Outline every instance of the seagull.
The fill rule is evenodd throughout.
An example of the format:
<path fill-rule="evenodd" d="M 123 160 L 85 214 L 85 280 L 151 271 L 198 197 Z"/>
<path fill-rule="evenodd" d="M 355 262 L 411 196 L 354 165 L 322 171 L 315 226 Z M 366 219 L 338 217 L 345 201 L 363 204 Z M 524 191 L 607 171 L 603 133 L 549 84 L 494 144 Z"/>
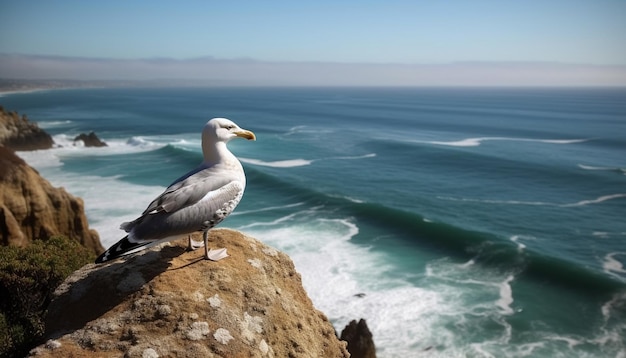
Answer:
<path fill-rule="evenodd" d="M 199 243 L 191 240 L 191 233 L 202 230 L 205 250 L 204 259 L 216 261 L 228 256 L 225 249 L 208 250 L 208 231 L 227 217 L 235 208 L 243 196 L 246 183 L 246 178 L 241 163 L 229 150 L 226 145 L 230 140 L 238 137 L 256 141 L 255 133 L 243 129 L 229 119 L 223 118 L 213 118 L 207 122 L 202 131 L 202 140 L 203 162 L 197 167 L 173 182 L 161 195 L 154 199 L 137 219 L 121 224 L 120 229 L 129 233 L 96 259 L 95 263 L 102 263 L 123 256 L 129 255 L 161 243 L 188 236 L 190 249 L 199 248 Z"/>

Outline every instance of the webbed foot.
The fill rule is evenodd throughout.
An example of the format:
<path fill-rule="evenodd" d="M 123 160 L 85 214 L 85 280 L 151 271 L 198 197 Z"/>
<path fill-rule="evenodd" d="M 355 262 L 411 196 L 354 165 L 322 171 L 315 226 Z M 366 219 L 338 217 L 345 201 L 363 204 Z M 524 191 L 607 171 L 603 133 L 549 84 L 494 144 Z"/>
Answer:
<path fill-rule="evenodd" d="M 225 248 L 221 248 L 219 249 L 212 250 L 205 251 L 205 259 L 211 260 L 214 261 L 218 261 L 229 256 L 227 253 L 227 249 Z"/>

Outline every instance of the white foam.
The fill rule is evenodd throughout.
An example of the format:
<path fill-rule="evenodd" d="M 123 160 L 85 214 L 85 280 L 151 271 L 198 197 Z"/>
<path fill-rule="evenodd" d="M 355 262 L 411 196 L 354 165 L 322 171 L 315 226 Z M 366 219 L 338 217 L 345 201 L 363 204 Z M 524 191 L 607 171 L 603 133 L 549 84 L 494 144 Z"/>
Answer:
<path fill-rule="evenodd" d="M 357 204 L 365 203 L 365 201 L 355 198 L 349 196 L 332 194 L 326 194 L 329 196 L 335 198 L 344 199 Z"/>
<path fill-rule="evenodd" d="M 514 301 L 513 291 L 511 285 L 515 278 L 514 274 L 508 274 L 504 277 L 493 272 L 489 272 L 479 265 L 475 265 L 475 260 L 471 259 L 465 263 L 459 264 L 452 263 L 447 259 L 441 259 L 427 263 L 427 275 L 434 280 L 450 283 L 455 287 L 462 286 L 466 286 L 464 292 L 475 292 L 485 297 L 473 307 L 467 308 L 474 314 L 478 315 L 498 313 L 498 315 L 511 315 L 515 313 L 514 309 L 511 306 Z"/>
<path fill-rule="evenodd" d="M 284 136 L 288 136 L 306 133 L 309 134 L 324 134 L 333 133 L 333 130 L 329 129 L 312 128 L 312 127 L 304 125 L 300 125 L 298 126 L 293 127 L 286 133 L 282 135 Z"/>
<path fill-rule="evenodd" d="M 134 136 L 130 138 L 126 141 L 126 145 L 137 147 L 148 146 L 153 144 L 155 144 L 149 141 L 148 141 L 142 137 L 138 136 Z"/>
<path fill-rule="evenodd" d="M 239 157 L 240 162 L 262 166 L 278 168 L 287 168 L 304 166 L 309 165 L 314 161 L 312 160 L 300 159 L 296 159 L 276 161 L 267 162 L 262 160 L 256 159 Z"/>
<path fill-rule="evenodd" d="M 71 120 L 64 120 L 62 121 L 41 121 L 37 122 L 37 124 L 40 128 L 45 129 L 66 126 L 73 123 Z"/>
<path fill-rule="evenodd" d="M 262 166 L 278 168 L 288 168 L 304 166 L 310 165 L 316 161 L 327 160 L 351 160 L 369 158 L 377 156 L 375 153 L 369 153 L 369 154 L 358 156 L 348 156 L 332 157 L 321 159 L 303 159 L 301 158 L 285 160 L 275 161 L 264 161 L 259 159 L 240 157 L 239 160 L 245 163 Z"/>
<path fill-rule="evenodd" d="M 485 199 L 465 198 L 461 198 L 442 196 L 437 196 L 437 199 L 453 201 L 472 202 L 489 204 L 512 205 L 544 206 L 569 207 L 583 206 L 591 204 L 597 204 L 605 201 L 617 199 L 626 197 L 626 193 L 618 193 L 616 194 L 606 195 L 593 199 L 583 200 L 573 203 L 569 203 L 563 204 L 546 202 L 534 201 L 505 200 Z"/>
<path fill-rule="evenodd" d="M 626 252 L 614 252 L 608 254 L 604 256 L 604 260 L 602 264 L 604 271 L 605 272 L 613 275 L 621 273 L 626 273 L 626 269 L 624 269 L 624 264 L 617 259 L 616 260 L 616 256 L 622 255 L 626 255 Z"/>
<path fill-rule="evenodd" d="M 35 168 L 41 172 L 44 168 L 59 167 L 63 164 L 62 163 L 56 151 L 59 149 L 50 149 L 48 150 L 40 150 L 20 152 L 16 152 L 17 155 L 25 161 L 31 166 Z M 49 181 L 51 179 L 44 175 Z"/>
<path fill-rule="evenodd" d="M 500 296 L 498 300 L 496 301 L 496 305 L 500 308 L 500 312 L 505 315 L 512 315 L 515 311 L 511 308 L 511 304 L 514 302 L 512 289 L 510 283 L 513 281 L 514 277 L 513 275 L 509 275 L 499 286 L 499 292 Z"/>
<path fill-rule="evenodd" d="M 431 326 L 437 318 L 436 312 L 453 308 L 445 309 L 438 292 L 414 286 L 400 279 L 393 279 L 387 274 L 394 269 L 388 263 L 390 259 L 363 246 L 352 243 L 352 239 L 360 230 L 350 219 L 321 218 L 324 208 L 303 210 L 269 222 L 258 222 L 237 228 L 259 239 L 288 253 L 302 276 L 303 284 L 316 307 L 328 315 L 339 332 L 351 320 L 365 318 L 375 338 L 381 356 L 405 356 L 416 347 L 441 344 L 453 340 L 453 332 L 435 332 Z"/>
<path fill-rule="evenodd" d="M 542 206 L 559 206 L 560 204 L 546 202 L 534 201 L 505 200 L 485 199 L 465 198 L 461 198 L 442 196 L 437 196 L 438 199 L 453 201 L 471 202 L 491 204 L 517 205 Z"/>
<path fill-rule="evenodd" d="M 56 146 L 50 150 L 38 151 L 38 153 L 43 152 L 52 151 L 52 154 L 58 157 L 67 156 L 81 156 L 108 155 L 125 154 L 160 149 L 168 143 L 159 143 L 140 137 L 133 137 L 126 139 L 101 139 L 108 145 L 103 147 L 85 147 L 83 141 L 74 141 L 75 136 L 64 134 L 59 134 L 52 137 Z M 20 152 L 27 156 L 27 152 Z"/>
<path fill-rule="evenodd" d="M 563 336 L 550 335 L 546 336 L 547 341 L 548 340 L 559 341 L 565 342 L 570 350 L 577 346 L 584 342 L 583 341 L 577 338 L 567 337 L 569 336 Z"/>
<path fill-rule="evenodd" d="M 535 355 L 535 350 L 537 350 L 544 347 L 546 345 L 542 342 L 533 342 L 531 343 L 525 344 L 521 344 L 518 348 L 518 353 L 520 353 L 516 356 L 523 357 L 534 357 Z"/>
<path fill-rule="evenodd" d="M 600 231 L 595 231 L 591 234 L 594 236 L 600 238 L 605 238 L 626 236 L 626 232 L 615 232 L 615 233 Z"/>
<path fill-rule="evenodd" d="M 608 167 L 592 166 L 588 165 L 578 164 L 578 167 L 585 170 L 598 171 L 609 171 L 616 172 L 621 174 L 626 175 L 626 168 L 622 167 Z"/>
<path fill-rule="evenodd" d="M 626 303 L 626 292 L 622 292 L 616 294 L 608 301 L 602 305 L 601 310 L 605 322 L 607 322 L 613 318 L 613 314 L 614 312 L 619 314 L 619 311 L 623 308 Z"/>
<path fill-rule="evenodd" d="M 466 263 L 459 265 L 460 268 L 468 268 L 474 265 L 475 264 L 475 260 L 473 259 L 471 259 L 466 262 Z"/>
<path fill-rule="evenodd" d="M 503 137 L 477 137 L 475 138 L 468 138 L 456 141 L 426 141 L 426 143 L 438 145 L 452 146 L 459 147 L 470 147 L 477 146 L 481 145 L 483 141 L 512 141 L 535 142 L 554 144 L 568 144 L 579 143 L 584 142 L 590 139 L 539 139 L 525 138 Z"/>
<path fill-rule="evenodd" d="M 529 237 L 517 235 L 515 235 L 511 237 L 510 240 L 516 244 L 517 244 L 518 252 L 523 252 L 526 247 L 526 245 L 518 241 L 521 239 L 528 239 Z M 535 238 L 531 238 L 529 239 L 533 239 Z"/>
<path fill-rule="evenodd" d="M 482 143 L 480 142 L 486 139 L 484 138 L 470 138 L 466 139 L 457 141 L 430 141 L 426 143 L 441 145 L 454 146 L 461 147 L 469 147 L 478 146 Z"/>
<path fill-rule="evenodd" d="M 626 193 L 619 193 L 617 194 L 616 194 L 601 196 L 595 199 L 588 200 L 584 200 L 574 203 L 561 205 L 561 206 L 566 207 L 579 206 L 583 206 L 591 204 L 595 204 L 610 200 L 626 197 Z"/>
<path fill-rule="evenodd" d="M 371 153 L 367 154 L 359 156 L 347 156 L 331 157 L 325 159 L 327 160 L 351 160 L 360 159 L 371 158 L 376 157 L 376 153 Z"/>
<path fill-rule="evenodd" d="M 617 168 L 605 167 L 600 167 L 578 164 L 578 167 L 585 170 L 598 170 L 602 171 L 607 170 L 613 170 Z"/>

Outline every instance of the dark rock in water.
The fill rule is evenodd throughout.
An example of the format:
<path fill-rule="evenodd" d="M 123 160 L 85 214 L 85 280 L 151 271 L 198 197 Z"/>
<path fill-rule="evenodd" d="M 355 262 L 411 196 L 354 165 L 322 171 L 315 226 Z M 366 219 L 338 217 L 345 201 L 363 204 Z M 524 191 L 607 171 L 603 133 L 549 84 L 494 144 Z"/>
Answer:
<path fill-rule="evenodd" d="M 88 134 L 82 133 L 76 137 L 74 138 L 74 142 L 79 141 L 79 140 L 83 141 L 85 146 L 88 147 L 100 147 L 107 146 L 107 144 L 99 139 L 93 131 Z"/>
<path fill-rule="evenodd" d="M 370 331 L 364 319 L 360 319 L 358 323 L 353 319 L 344 329 L 341 333 L 340 339 L 347 342 L 347 349 L 352 358 L 376 358 L 376 351 L 371 332 Z"/>

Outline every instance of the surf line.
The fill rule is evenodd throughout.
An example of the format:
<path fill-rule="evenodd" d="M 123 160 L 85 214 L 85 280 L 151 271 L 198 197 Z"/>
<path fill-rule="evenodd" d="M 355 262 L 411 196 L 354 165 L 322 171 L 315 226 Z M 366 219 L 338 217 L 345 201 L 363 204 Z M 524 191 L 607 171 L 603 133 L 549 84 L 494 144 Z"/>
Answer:
<path fill-rule="evenodd" d="M 376 156 L 375 152 L 359 156 L 351 156 L 331 157 L 319 159 L 313 159 L 309 160 L 300 158 L 296 159 L 285 160 L 277 161 L 271 161 L 269 162 L 257 159 L 249 158 L 239 158 L 242 162 L 255 165 L 278 168 L 285 168 L 305 166 L 310 165 L 316 161 L 327 160 L 348 160 L 361 159 L 374 157 Z"/>
<path fill-rule="evenodd" d="M 583 206 L 590 204 L 595 204 L 603 202 L 609 200 L 621 198 L 626 197 L 626 193 L 619 193 L 617 194 L 607 195 L 599 197 L 595 199 L 587 200 L 583 200 L 575 203 L 559 205 L 562 207 L 566 207 Z"/>
<path fill-rule="evenodd" d="M 575 207 L 601 203 L 605 201 L 622 198 L 626 198 L 626 193 L 619 193 L 615 194 L 601 196 L 595 199 L 583 200 L 574 203 L 558 204 L 559 203 L 541 202 L 522 201 L 514 200 L 501 200 L 485 199 L 465 198 L 461 198 L 441 196 L 437 196 L 438 199 L 444 200 L 468 202 L 472 202 L 488 204 L 511 205 L 545 206 L 564 207 Z"/>
<path fill-rule="evenodd" d="M 463 147 L 467 147 L 478 146 L 484 141 L 514 141 L 537 142 L 555 144 L 569 144 L 580 143 L 585 142 L 591 139 L 540 139 L 524 138 L 502 137 L 478 137 L 476 138 L 468 138 L 457 141 L 425 141 L 425 143 L 440 145 Z"/>

